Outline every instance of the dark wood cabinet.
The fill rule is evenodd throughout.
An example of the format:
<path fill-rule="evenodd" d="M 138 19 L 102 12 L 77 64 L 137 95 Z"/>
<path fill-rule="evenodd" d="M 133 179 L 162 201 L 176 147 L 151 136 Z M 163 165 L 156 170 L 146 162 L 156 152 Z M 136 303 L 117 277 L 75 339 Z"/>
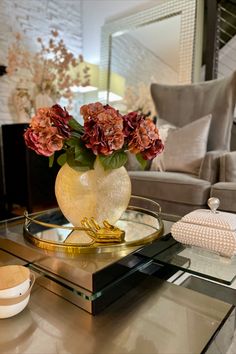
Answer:
<path fill-rule="evenodd" d="M 30 212 L 46 209 L 57 205 L 55 197 L 54 188 L 55 180 L 59 167 L 56 163 L 50 169 L 48 158 L 38 155 L 33 151 L 26 147 L 23 136 L 24 132 L 28 125 L 22 123 L 20 124 L 16 124 L 2 125 L 3 168 L 3 172 L 5 185 L 5 198 L 8 211 L 11 212 L 17 207 L 26 209 Z"/>

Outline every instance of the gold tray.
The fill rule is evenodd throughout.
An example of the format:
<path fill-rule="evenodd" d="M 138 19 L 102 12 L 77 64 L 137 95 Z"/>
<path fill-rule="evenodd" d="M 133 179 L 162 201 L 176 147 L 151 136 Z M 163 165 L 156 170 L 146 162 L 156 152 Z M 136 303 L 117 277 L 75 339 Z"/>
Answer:
<path fill-rule="evenodd" d="M 162 220 L 159 214 L 161 210 L 159 204 L 149 199 L 140 197 L 132 196 L 128 207 L 121 217 L 114 225 L 125 231 L 125 238 L 123 242 L 119 243 L 111 243 L 107 244 L 95 242 L 90 244 L 65 243 L 65 240 L 73 233 L 81 231 L 75 229 L 65 218 L 59 209 L 55 209 L 38 214 L 32 218 L 26 216 L 26 221 L 24 227 L 24 237 L 31 243 L 38 247 L 49 251 L 58 252 L 63 252 L 71 254 L 80 253 L 98 253 L 120 251 L 132 247 L 141 246 L 152 242 L 163 235 L 164 228 Z"/>

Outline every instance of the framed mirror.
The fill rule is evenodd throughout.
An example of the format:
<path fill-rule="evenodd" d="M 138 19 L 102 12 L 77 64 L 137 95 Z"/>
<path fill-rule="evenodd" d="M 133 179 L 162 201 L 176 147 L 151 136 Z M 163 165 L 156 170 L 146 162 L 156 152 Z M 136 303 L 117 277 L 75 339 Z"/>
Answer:
<path fill-rule="evenodd" d="M 126 93 L 129 88 L 137 89 L 140 85 L 149 89 L 150 83 L 155 82 L 168 84 L 185 83 L 189 83 L 198 80 L 201 65 L 203 22 L 203 2 L 199 0 L 172 0 L 163 2 L 156 6 L 115 21 L 110 22 L 104 25 L 102 29 L 100 75 L 100 99 L 108 103 L 122 101 Z"/>

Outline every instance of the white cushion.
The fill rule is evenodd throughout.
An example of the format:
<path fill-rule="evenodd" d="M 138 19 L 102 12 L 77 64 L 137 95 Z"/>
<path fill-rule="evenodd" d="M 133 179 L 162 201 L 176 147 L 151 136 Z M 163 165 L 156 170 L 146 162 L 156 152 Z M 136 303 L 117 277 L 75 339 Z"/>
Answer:
<path fill-rule="evenodd" d="M 181 128 L 176 128 L 172 125 L 167 126 L 165 123 L 163 127 L 159 127 L 160 135 L 162 138 L 161 134 L 164 136 L 164 149 L 163 153 L 153 160 L 151 170 L 171 171 L 189 173 L 196 175 L 198 175 L 201 163 L 207 151 L 208 135 L 211 122 L 211 115 L 203 117 L 188 124 Z M 163 135 L 168 133 L 167 138 Z"/>

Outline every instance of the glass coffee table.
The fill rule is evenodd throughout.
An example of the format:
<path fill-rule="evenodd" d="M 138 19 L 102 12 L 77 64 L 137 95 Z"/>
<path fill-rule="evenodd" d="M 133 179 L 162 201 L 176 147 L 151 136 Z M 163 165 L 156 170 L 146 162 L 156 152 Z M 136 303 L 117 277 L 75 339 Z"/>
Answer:
<path fill-rule="evenodd" d="M 36 274 L 36 281 L 28 308 L 17 317 L 0 322 L 1 333 L 5 333 L 1 348 L 16 353 L 11 346 L 12 340 L 11 327 L 18 331 L 33 322 L 34 332 L 40 334 L 27 339 L 27 335 L 20 336 L 16 348 L 22 352 L 27 347 L 31 353 L 36 353 L 39 348 L 43 352 L 55 344 L 63 353 L 65 342 L 69 351 L 79 347 L 84 353 L 95 352 L 123 353 L 136 352 L 141 348 L 143 353 L 155 352 L 168 353 L 211 353 L 210 349 L 216 334 L 225 330 L 225 325 L 229 323 L 228 332 L 233 333 L 234 327 L 229 320 L 235 313 L 234 306 L 194 291 L 157 279 L 160 269 L 167 273 L 190 269 L 189 256 L 180 254 L 181 260 L 175 261 L 181 247 L 169 234 L 171 226 L 177 218 L 163 215 L 159 226 L 154 222 L 152 227 L 161 230 L 164 223 L 162 235 L 158 231 L 151 243 L 146 243 L 107 252 L 79 253 L 65 253 L 56 248 L 52 250 L 39 247 L 23 235 L 25 228 L 25 218 L 21 217 L 3 221 L 0 225 L 0 265 L 11 264 L 23 264 Z M 41 219 L 56 223 L 67 223 L 58 208 L 41 213 Z M 43 238 L 43 230 L 34 225 L 30 232 Z M 222 282 L 232 280 L 221 275 L 217 278 Z M 75 330 L 68 331 L 72 322 L 76 323 Z M 51 334 L 52 328 L 58 336 L 54 338 Z M 90 338 L 85 344 L 83 337 Z M 63 239 L 65 235 L 59 232 L 59 236 Z M 203 274 L 203 270 L 197 270 L 198 274 Z M 139 214 L 139 223 L 143 222 Z M 132 330 L 133 336 L 128 335 Z M 205 277 L 210 276 L 208 271 Z M 178 324 L 175 320 L 178 315 Z M 100 313 L 96 316 L 89 315 Z"/>
<path fill-rule="evenodd" d="M 64 243 L 64 241 L 72 231 L 59 228 L 63 225 L 69 224 L 58 208 L 36 214 L 35 219 L 41 221 L 58 225 L 58 228 L 51 228 L 33 223 L 25 223 L 25 219 L 21 217 L 0 223 L 0 248 L 23 259 L 31 268 L 42 274 L 47 274 L 48 279 L 56 280 L 60 284 L 65 285 L 80 296 L 80 301 L 87 300 L 91 301 L 89 311 L 94 312 L 101 309 L 99 305 L 101 294 L 113 300 L 115 295 L 122 295 L 116 290 L 114 296 L 111 296 L 118 284 L 129 284 L 131 279 L 138 282 L 144 272 L 161 274 L 165 278 L 179 271 L 185 272 L 202 277 L 208 280 L 212 280 L 222 284 L 231 285 L 236 276 L 236 258 L 228 259 L 202 249 L 183 245 L 173 239 L 170 233 L 171 227 L 179 218 L 172 215 L 163 215 L 156 217 L 155 212 L 143 213 L 132 208 L 126 211 L 119 225 L 127 229 L 127 242 L 125 243 L 93 248 L 86 247 L 76 252 L 72 246 Z M 88 301 L 85 301 L 87 311 Z"/>

